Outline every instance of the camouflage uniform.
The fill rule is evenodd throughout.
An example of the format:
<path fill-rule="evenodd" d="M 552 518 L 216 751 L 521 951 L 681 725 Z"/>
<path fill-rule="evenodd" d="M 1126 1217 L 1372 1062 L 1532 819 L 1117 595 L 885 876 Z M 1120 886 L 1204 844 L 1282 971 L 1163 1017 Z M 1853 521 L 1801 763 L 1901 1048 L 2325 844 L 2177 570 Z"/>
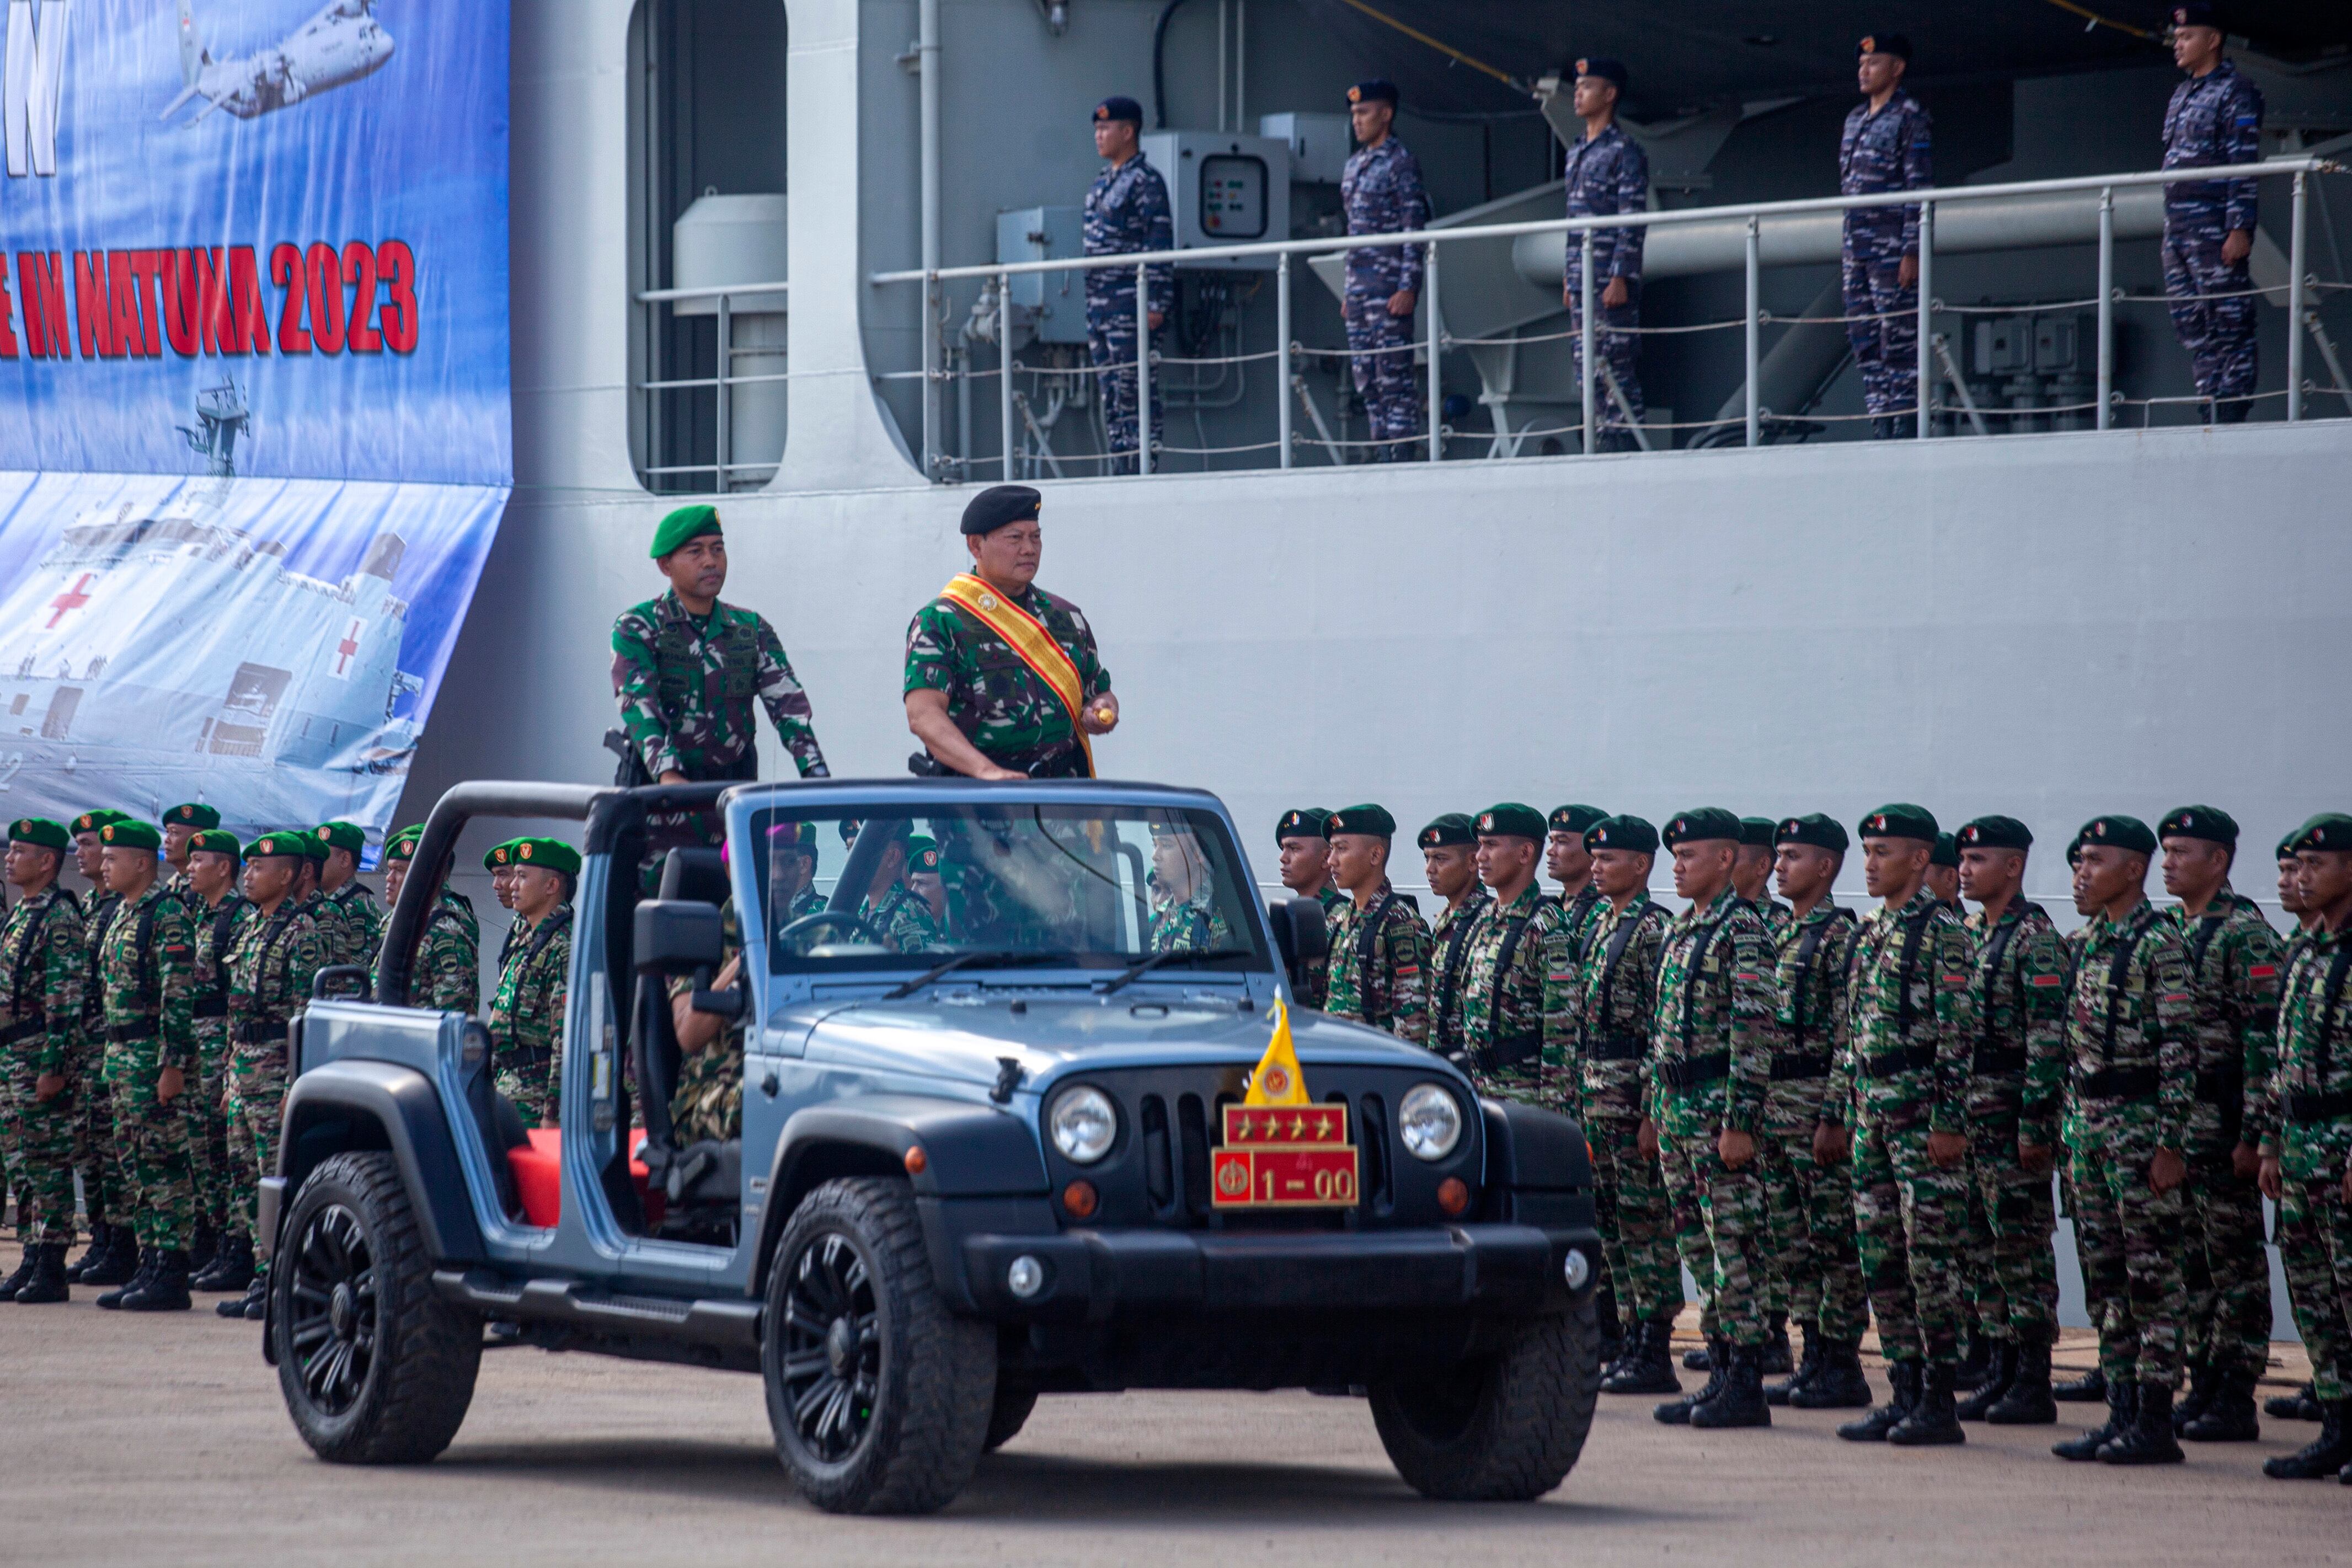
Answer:
<path fill-rule="evenodd" d="M 2179 1252 L 2188 1207 L 2182 1187 L 2158 1196 L 2148 1184 L 2147 1168 L 2158 1148 L 2182 1149 L 2195 1105 L 2195 1018 L 2186 951 L 2176 922 L 2144 901 L 2121 923 L 2098 917 L 2090 927 L 2075 974 L 2063 1055 L 2068 1071 L 2065 1141 L 2071 1152 L 2074 1198 L 2089 1225 L 2076 1229 L 2092 1313 L 2100 1329 L 2100 1360 L 2108 1381 L 2178 1386 L 2187 1298 Z"/>
<path fill-rule="evenodd" d="M 939 928 L 929 905 L 898 883 L 887 889 L 878 903 L 869 898 L 860 904 L 857 916 L 894 951 L 902 954 L 922 954 L 940 943 Z"/>
<path fill-rule="evenodd" d="M 1333 1016 L 1368 1022 L 1419 1045 L 1427 1043 L 1429 1022 L 1423 981 L 1429 967 L 1431 938 L 1410 895 L 1397 893 L 1385 879 L 1369 908 L 1360 908 L 1352 898 L 1342 899 L 1330 932 L 1324 1010 Z"/>
<path fill-rule="evenodd" d="M 1213 951 L 1232 946 L 1230 929 L 1218 909 L 1208 881 L 1203 875 L 1192 898 L 1178 900 L 1160 886 L 1156 873 L 1147 873 L 1150 916 L 1145 946 L 1148 953 L 1176 951 Z"/>
<path fill-rule="evenodd" d="M 698 1051 L 681 1055 L 677 1085 L 668 1106 L 675 1145 L 682 1148 L 698 1141 L 723 1141 L 740 1138 L 745 1032 L 742 1019 L 728 1020 L 720 1034 Z M 740 956 L 741 943 L 736 906 L 731 897 L 721 908 L 722 945 L 721 967 Z M 690 977 L 672 980 L 668 994 L 673 1000 L 694 988 Z"/>
<path fill-rule="evenodd" d="M 374 968 L 381 940 L 383 914 L 372 891 L 355 877 L 331 894 L 322 894 L 324 902 L 334 909 L 339 924 L 340 956 L 333 962 Z"/>
<path fill-rule="evenodd" d="M 199 1062 L 193 1019 L 194 925 L 185 907 L 159 883 L 118 911 L 101 949 L 94 980 L 101 994 L 107 1044 L 103 1073 L 113 1104 L 115 1133 L 134 1206 L 130 1221 L 143 1249 L 185 1250 L 193 1239 L 194 1204 L 187 1113 L 182 1106 L 158 1100 L 158 1077 L 167 1068 L 182 1070 L 184 1094 L 198 1089 Z"/>
<path fill-rule="evenodd" d="M 121 1221 L 127 1213 L 128 1183 L 116 1134 L 110 1094 L 104 1079 L 105 1039 L 101 989 L 96 980 L 103 939 L 121 903 L 120 895 L 102 887 L 93 891 L 84 907 L 83 925 L 86 943 L 82 1024 L 68 1074 L 74 1103 L 75 1168 L 79 1176 L 85 1213 L 91 1225 Z"/>
<path fill-rule="evenodd" d="M 1770 1075 L 1771 960 L 1769 944 L 1756 909 L 1727 887 L 1708 904 L 1677 915 L 1665 933 L 1660 959 L 1648 1067 L 1648 1113 L 1657 1127 L 1664 1176 L 1678 1207 L 1696 1207 L 1703 1228 L 1699 1256 L 1686 1244 L 1683 1256 L 1709 1297 L 1717 1331 L 1741 1347 L 1763 1347 L 1769 1336 L 1762 1301 L 1768 1224 L 1760 1158 L 1734 1170 L 1717 1150 L 1722 1131 L 1758 1132 Z"/>
<path fill-rule="evenodd" d="M 469 901 L 444 886 L 426 918 L 409 986 L 409 1006 L 475 1013 L 479 1006 L 479 924 Z"/>
<path fill-rule="evenodd" d="M 811 706 L 771 624 L 756 612 L 719 602 L 708 618 L 693 617 L 671 591 L 623 612 L 614 623 L 612 679 L 625 729 L 638 758 L 653 780 L 674 769 L 693 782 L 754 779 L 757 775 L 755 701 L 763 706 L 802 777 L 827 777 L 828 769 L 813 727 Z"/>
<path fill-rule="evenodd" d="M 1097 373 L 1108 452 L 1131 455 L 1137 450 L 1137 281 L 1134 267 L 1091 268 L 1084 272 L 1088 351 Z M 1082 251 L 1087 256 L 1173 250 L 1172 216 L 1165 183 L 1139 149 L 1126 163 L 1104 166 L 1084 201 Z M 1174 282 L 1173 266 L 1157 263 L 1149 268 L 1150 310 L 1160 314 L 1164 324 L 1172 315 Z M 1156 451 L 1162 434 L 1163 405 L 1156 374 L 1151 384 L 1150 436 Z M 1110 473 L 1134 473 L 1134 458 L 1115 456 L 1106 466 Z"/>
<path fill-rule="evenodd" d="M 1820 1123 L 1844 1119 L 1827 1106 L 1832 1068 L 1845 1036 L 1849 965 L 1857 930 L 1853 915 L 1825 898 L 1799 921 L 1792 913 L 1775 935 L 1772 1077 L 1759 1127 L 1775 1267 L 1769 1308 L 1805 1328 L 1809 1352 L 1819 1343 L 1858 1341 L 1865 1325 L 1868 1303 L 1859 1261 L 1851 1169 L 1844 1163 L 1815 1161 L 1811 1142 Z"/>
<path fill-rule="evenodd" d="M 2256 1182 L 2237 1177 L 2231 1156 L 2244 1135 L 2247 1091 L 2271 1060 L 2282 975 L 2282 941 L 2253 901 L 2237 894 L 2225 884 L 2202 916 L 2190 920 L 2178 906 L 2168 912 L 2179 925 L 2189 971 L 2193 998 L 2196 1098 L 2188 1124 L 2184 1281 L 2189 1313 L 2184 1326 L 2184 1353 L 2189 1360 L 2223 1369 L 2234 1364 L 2255 1378 L 2267 1368 L 2273 1312 L 2262 1197 Z"/>
<path fill-rule="evenodd" d="M 1507 907 L 1491 900 L 1478 916 L 1465 946 L 1457 1016 L 1459 1036 L 1468 1059 L 1468 1071 L 1478 1093 L 1538 1105 L 1546 1103 L 1542 1062 L 1547 946 L 1559 914 L 1559 904 L 1544 900 L 1532 882 Z"/>
<path fill-rule="evenodd" d="M 1483 884 L 1474 886 L 1459 904 L 1441 912 L 1432 925 L 1431 973 L 1428 989 L 1432 1027 L 1426 1044 L 1450 1060 L 1465 1061 L 1461 1033 L 1461 987 L 1467 941 L 1480 915 L 1493 900 Z"/>
<path fill-rule="evenodd" d="M 1849 320 L 1847 329 L 1869 413 L 1892 423 L 1894 416 L 1916 413 L 1917 383 L 1917 290 L 1897 286 L 1899 261 L 1919 251 L 1920 209 L 1916 205 L 1850 208 L 1843 216 L 1842 255 L 1843 310 L 1850 317 L 1882 318 Z M 1898 86 L 1884 107 L 1874 112 L 1867 100 L 1853 109 L 1845 122 L 1840 147 L 1840 193 L 1853 195 L 1931 187 L 1931 118 L 1917 99 Z"/>
<path fill-rule="evenodd" d="M 2288 977 L 2276 1032 L 2277 1065 L 2263 1103 L 2262 1153 L 2281 1162 L 2279 1246 L 2296 1324 L 2309 1355 L 2315 1397 L 2331 1404 L 2352 1396 L 2352 1337 L 2347 1337 L 2347 1316 L 2352 1316 L 2352 1206 L 2346 1203 L 2342 1185 L 2352 1154 L 2352 1000 L 2346 981 L 2352 966 L 2352 932 L 2315 933 Z"/>
<path fill-rule="evenodd" d="M 2049 1148 L 2055 1138 L 2043 1104 L 2030 1117 L 2025 1110 L 2028 1064 L 2059 1050 L 2064 1028 L 2068 964 L 2053 923 L 2040 904 L 2013 900 L 1990 926 L 1980 912 L 1968 921 L 1973 948 L 1968 1003 L 1977 1027 L 1968 1092 L 1970 1201 L 1968 1278 L 1979 1332 L 1992 1340 L 2035 1343 L 2054 1333 L 2058 1291 L 2053 1239 L 2055 1225 L 2050 1176 L 2029 1172 L 2019 1163 L 2021 1140 Z"/>
<path fill-rule="evenodd" d="M 2161 251 L 2164 282 L 2178 338 L 2191 356 L 2197 392 L 2209 400 L 2245 399 L 2253 395 L 2257 382 L 2256 314 L 2247 259 L 2225 264 L 2220 252 L 2231 230 L 2256 230 L 2259 183 L 2246 179 L 2178 183 L 2165 186 L 2165 223 Z M 2222 166 L 2260 162 L 2263 99 L 2258 88 L 2226 58 L 2203 78 L 2192 78 L 2177 86 L 2163 121 L 2164 169 Z M 2209 406 L 2209 413 L 2242 420 L 2250 404 L 2241 402 L 2227 409 Z M 2228 294 L 2232 298 L 2199 299 L 2198 295 Z"/>
<path fill-rule="evenodd" d="M 1923 886 L 1899 910 L 1877 909 L 1863 921 L 1855 941 L 1845 1039 L 1837 1055 L 1826 1104 L 1854 1128 L 1852 1159 L 1860 1260 L 1877 1321 L 1882 1352 L 1891 1361 L 1957 1364 L 1961 1324 L 1960 1269 L 1967 1228 L 1968 1172 L 1937 1166 L 1927 1154 L 1929 1133 L 1967 1134 L 1967 1094 L 1977 1030 L 1969 1004 L 1970 954 L 1967 933 L 1958 920 Z"/>
<path fill-rule="evenodd" d="M 1595 332 L 1600 358 L 1614 375 L 1637 423 L 1645 416 L 1645 402 L 1636 367 L 1644 227 L 1593 230 Z M 1584 134 L 1567 151 L 1565 168 L 1565 208 L 1570 218 L 1645 211 L 1650 176 L 1643 151 L 1614 121 L 1596 138 Z M 1580 377 L 1583 345 L 1581 324 L 1582 235 L 1574 232 L 1567 235 L 1564 282 L 1572 329 L 1580 335 L 1570 341 L 1574 372 Z M 1596 412 L 1601 430 L 1622 431 L 1627 422 L 1596 365 Z M 1609 307 L 1601 299 L 1609 282 L 1622 278 L 1630 295 L 1623 307 Z"/>
<path fill-rule="evenodd" d="M 519 936 L 500 978 L 488 1018 L 496 1089 L 511 1102 L 526 1125 L 558 1126 L 572 921 L 572 906 L 565 902 Z"/>
<path fill-rule="evenodd" d="M 1299 996 L 1299 1005 L 1319 1010 L 1326 1006 L 1330 959 L 1328 948 L 1325 956 L 1308 960 L 1303 967 L 1304 985 Z M 1339 919 L 1340 907 L 1351 901 L 1328 883 L 1317 890 L 1316 896 L 1323 909 L 1328 933 Z"/>
<path fill-rule="evenodd" d="M 947 697 L 949 717 L 970 742 L 997 765 L 1034 772 L 1039 778 L 1087 776 L 1087 759 L 1071 715 L 1060 698 L 1003 639 L 944 598 L 935 598 L 915 615 L 907 633 L 902 694 L 934 689 Z M 1099 663 L 1094 633 L 1078 607 L 1032 584 L 1026 595 L 1008 601 L 1037 620 L 1067 654 L 1082 681 L 1082 706 L 1109 692 L 1112 681 Z"/>
<path fill-rule="evenodd" d="M 230 1051 L 228 1117 L 231 1167 L 229 1228 L 251 1237 L 256 1220 L 259 1176 L 275 1169 L 283 1103 L 289 1078 L 287 1031 L 292 1014 L 303 1006 L 326 956 L 310 901 L 287 900 L 267 916 L 257 908 L 235 929 L 227 953 Z"/>
<path fill-rule="evenodd" d="M 0 1156 L 5 1156 L 5 1183 L 16 1196 L 19 1240 L 26 1246 L 70 1245 L 74 1239 L 73 1145 L 74 1094 L 72 1084 L 45 1103 L 37 1098 L 37 1079 L 46 1074 L 68 1075 L 82 1012 L 88 957 L 79 904 L 71 894 L 55 883 L 14 905 L 0 926 Z"/>
<path fill-rule="evenodd" d="M 1392 294 L 1423 287 L 1423 254 L 1418 246 L 1358 247 L 1346 252 L 1343 319 L 1349 345 L 1353 382 L 1365 407 L 1379 461 L 1402 461 L 1411 455 L 1405 444 L 1421 431 L 1422 410 L 1413 371 L 1414 318 L 1391 316 L 1387 307 Z M 1399 233 L 1426 228 L 1432 212 L 1416 158 L 1391 132 L 1378 146 L 1356 148 L 1345 163 L 1340 189 L 1349 235 Z"/>
<path fill-rule="evenodd" d="M 184 901 L 195 924 L 192 1010 L 199 1066 L 188 1074 L 188 1093 L 183 1097 L 190 1116 L 190 1145 L 198 1216 L 216 1230 L 225 1227 L 231 1202 L 232 1181 L 226 1115 L 228 1065 L 228 980 L 226 959 L 236 932 L 251 915 L 254 905 L 233 890 L 216 905 L 207 906 L 192 892 Z"/>

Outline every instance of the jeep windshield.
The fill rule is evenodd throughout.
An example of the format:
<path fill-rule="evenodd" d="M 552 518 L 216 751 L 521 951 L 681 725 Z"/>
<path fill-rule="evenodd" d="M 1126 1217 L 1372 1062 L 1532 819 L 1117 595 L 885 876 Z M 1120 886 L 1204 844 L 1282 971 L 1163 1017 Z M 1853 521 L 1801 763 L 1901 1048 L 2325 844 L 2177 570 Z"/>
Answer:
<path fill-rule="evenodd" d="M 1115 803 L 927 804 L 868 810 L 851 805 L 757 811 L 751 821 L 772 973 L 930 970 L 969 954 L 955 968 L 1071 967 L 1123 973 L 1150 959 L 1153 976 L 1269 969 L 1240 859 L 1220 818 L 1210 811 Z"/>

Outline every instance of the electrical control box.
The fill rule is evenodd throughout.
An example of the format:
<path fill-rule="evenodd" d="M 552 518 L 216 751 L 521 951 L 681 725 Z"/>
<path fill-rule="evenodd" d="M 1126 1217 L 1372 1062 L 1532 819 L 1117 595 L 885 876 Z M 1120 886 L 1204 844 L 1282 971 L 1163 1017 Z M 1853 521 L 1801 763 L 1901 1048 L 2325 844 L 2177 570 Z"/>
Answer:
<path fill-rule="evenodd" d="M 1066 273 L 1015 274 L 1010 278 L 1013 323 L 1016 329 L 1025 328 L 1034 340 L 1051 344 L 1079 344 L 1087 340 L 1085 274 L 1075 270 Z M 997 219 L 996 261 L 1008 264 L 1074 258 L 1083 255 L 1083 208 L 1076 206 L 1043 206 L 999 213 Z"/>
<path fill-rule="evenodd" d="M 1174 131 L 1146 133 L 1140 140 L 1144 153 L 1167 183 L 1178 250 L 1289 238 L 1290 144 L 1279 139 L 1229 133 Z M 1234 270 L 1274 270 L 1276 256 L 1257 256 L 1202 261 L 1201 267 Z"/>
<path fill-rule="evenodd" d="M 1346 164 L 1355 147 L 1349 115 L 1343 113 L 1310 112 L 1283 112 L 1261 117 L 1259 128 L 1262 137 L 1285 141 L 1290 155 L 1290 179 L 1296 183 L 1339 184 Z"/>

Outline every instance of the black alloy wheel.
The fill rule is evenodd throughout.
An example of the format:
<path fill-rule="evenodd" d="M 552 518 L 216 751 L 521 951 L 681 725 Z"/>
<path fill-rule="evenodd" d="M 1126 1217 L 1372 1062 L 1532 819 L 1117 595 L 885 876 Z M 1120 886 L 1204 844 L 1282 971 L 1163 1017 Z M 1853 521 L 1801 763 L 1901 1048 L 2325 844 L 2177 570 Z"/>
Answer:
<path fill-rule="evenodd" d="M 296 1244 L 280 1265 L 292 1269 L 288 1339 L 298 1359 L 298 1374 L 310 1400 L 321 1414 L 341 1416 L 358 1401 L 374 1363 L 378 1333 L 378 1304 L 373 1254 L 358 1216 L 340 1203 L 313 1211 Z"/>
<path fill-rule="evenodd" d="M 796 1432 L 810 1453 L 826 1463 L 840 1463 L 856 1448 L 871 1427 L 881 1375 L 882 1349 L 872 1267 L 850 1238 L 837 1231 L 818 1234 L 792 1263 L 784 1294 L 782 1380 Z"/>

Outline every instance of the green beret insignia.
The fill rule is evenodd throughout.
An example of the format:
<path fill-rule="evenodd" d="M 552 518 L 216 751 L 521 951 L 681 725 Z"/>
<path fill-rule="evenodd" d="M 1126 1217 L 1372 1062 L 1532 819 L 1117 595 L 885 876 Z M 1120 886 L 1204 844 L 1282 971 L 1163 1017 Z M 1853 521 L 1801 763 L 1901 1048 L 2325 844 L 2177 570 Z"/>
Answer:
<path fill-rule="evenodd" d="M 2239 825 L 2228 813 L 2211 806 L 2193 805 L 2179 809 L 2168 814 L 2159 823 L 2158 833 L 2160 840 L 2179 837 L 2210 841 L 2234 848 L 2239 836 Z"/>
<path fill-rule="evenodd" d="M 2352 817 L 2342 813 L 2325 813 L 2313 818 L 2299 830 L 2294 841 L 2295 850 L 2333 852 L 2352 851 Z"/>
<path fill-rule="evenodd" d="M 1619 814 L 1605 818 L 1586 830 L 1583 835 L 1584 846 L 1589 852 L 1609 850 L 1654 854 L 1661 843 L 1656 828 L 1645 820 L 1630 814 Z"/>
<path fill-rule="evenodd" d="M 2293 860 L 2296 852 L 2297 841 L 2305 829 L 2319 819 L 2315 816 L 2286 833 L 2278 843 L 2275 858 L 2281 862 Z"/>
<path fill-rule="evenodd" d="M 217 809 L 200 803 L 186 803 L 173 807 L 165 814 L 165 823 L 196 827 L 203 830 L 219 829 L 221 820 Z"/>
<path fill-rule="evenodd" d="M 317 836 L 331 848 L 345 850 L 356 856 L 365 848 L 365 834 L 363 830 L 352 823 L 340 820 L 321 824 L 316 831 Z"/>
<path fill-rule="evenodd" d="M 1743 831 L 1739 819 L 1728 810 L 1719 808 L 1703 808 L 1679 814 L 1667 824 L 1661 835 L 1661 842 L 1670 850 L 1681 843 L 1719 841 L 1736 843 L 1741 841 Z"/>
<path fill-rule="evenodd" d="M 75 819 L 70 831 L 76 837 L 83 833 L 97 833 L 109 823 L 131 820 L 126 813 L 111 809 L 100 808 L 86 811 Z"/>
<path fill-rule="evenodd" d="M 2083 846 L 2109 845 L 2144 855 L 2153 855 L 2158 849 L 2155 836 L 2143 821 L 2129 816 L 2112 815 L 2095 818 L 2084 824 L 2076 836 L 2076 843 Z"/>
<path fill-rule="evenodd" d="M 1283 814 L 1278 821 L 1276 836 L 1277 842 L 1287 838 L 1301 837 L 1320 839 L 1325 836 L 1325 826 L 1330 814 L 1328 810 L 1319 808 L 1295 809 Z"/>
<path fill-rule="evenodd" d="M 692 539 L 706 535 L 721 535 L 722 531 L 715 507 L 709 504 L 693 504 L 678 507 L 666 516 L 657 526 L 649 552 L 651 559 L 659 560 Z"/>
<path fill-rule="evenodd" d="M 1466 846 L 1475 844 L 1475 832 L 1470 819 L 1465 813 L 1444 813 L 1427 823 L 1417 837 L 1419 848 L 1425 850 L 1449 846 Z"/>
<path fill-rule="evenodd" d="M 244 852 L 247 859 L 273 857 L 308 858 L 310 845 L 316 841 L 311 834 L 280 831 L 264 833 L 252 841 Z"/>
<path fill-rule="evenodd" d="M 71 836 L 62 823 L 45 818 L 22 818 L 10 824 L 8 835 L 9 842 L 25 842 L 62 852 L 71 847 Z"/>
<path fill-rule="evenodd" d="M 2022 851 L 2030 849 L 2033 838 L 2029 829 L 2016 819 L 2000 815 L 1987 815 L 1965 823 L 1956 835 L 1959 848 L 2002 849 Z"/>
<path fill-rule="evenodd" d="M 1550 813 L 1547 822 L 1551 831 L 1574 833 L 1580 836 L 1600 822 L 1607 819 L 1610 814 L 1599 808 L 1585 804 L 1569 804 L 1558 808 Z"/>
<path fill-rule="evenodd" d="M 1842 823 L 1822 813 L 1810 813 L 1783 820 L 1775 829 L 1774 844 L 1794 843 L 1842 853 L 1849 848 L 1850 840 Z"/>
<path fill-rule="evenodd" d="M 1932 813 L 1922 807 L 1906 803 L 1885 805 L 1862 821 L 1858 836 L 1865 840 L 1875 838 L 1900 838 L 1916 840 L 1933 845 L 1939 832 L 1939 827 Z"/>
<path fill-rule="evenodd" d="M 493 846 L 485 853 L 483 862 L 486 870 L 493 871 L 514 864 L 516 860 L 514 851 L 519 840 L 509 840 Z"/>
<path fill-rule="evenodd" d="M 1343 833 L 1361 834 L 1391 839 L 1397 827 L 1391 814 L 1378 804 L 1362 804 L 1343 809 L 1330 813 L 1324 825 L 1324 835 L 1327 839 Z"/>
<path fill-rule="evenodd" d="M 106 847 L 138 849 L 153 851 L 161 849 L 162 840 L 160 831 L 151 824 L 125 817 L 101 826 L 99 831 L 101 841 Z"/>
<path fill-rule="evenodd" d="M 192 835 L 188 846 L 191 852 L 208 852 L 223 854 L 234 861 L 241 862 L 243 854 L 242 847 L 234 834 L 218 829 L 199 830 Z"/>
<path fill-rule="evenodd" d="M 572 874 L 577 874 L 582 862 L 578 852 L 570 845 L 559 840 L 541 837 L 524 837 L 511 841 L 515 864 Z"/>
<path fill-rule="evenodd" d="M 1490 808 L 1477 818 L 1476 831 L 1481 837 L 1517 837 L 1540 844 L 1547 839 L 1549 831 L 1547 819 L 1529 806 L 1516 802 L 1505 802 Z"/>
<path fill-rule="evenodd" d="M 422 825 L 411 825 L 388 836 L 383 845 L 383 859 L 385 862 L 413 861 L 424 830 Z"/>
<path fill-rule="evenodd" d="M 908 867 L 910 872 L 922 873 L 936 873 L 940 870 L 940 853 L 937 841 L 926 835 L 911 834 L 907 841 Z"/>

